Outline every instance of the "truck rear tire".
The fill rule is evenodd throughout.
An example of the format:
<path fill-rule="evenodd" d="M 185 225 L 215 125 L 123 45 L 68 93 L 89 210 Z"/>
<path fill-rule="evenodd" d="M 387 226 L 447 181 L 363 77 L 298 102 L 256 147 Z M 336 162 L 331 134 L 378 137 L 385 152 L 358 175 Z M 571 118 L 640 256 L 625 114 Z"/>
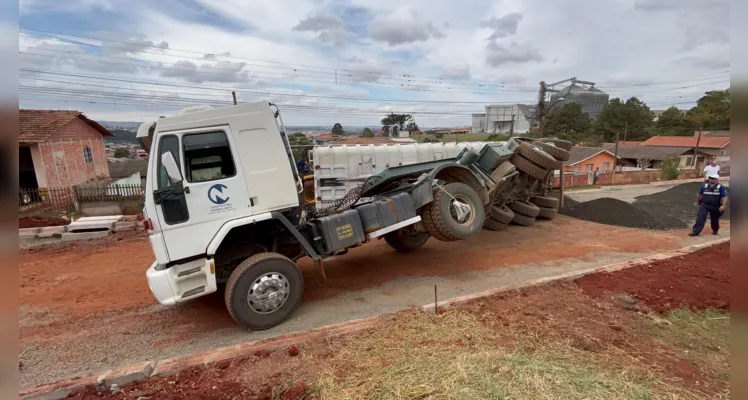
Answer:
<path fill-rule="evenodd" d="M 495 231 L 502 231 L 506 229 L 508 225 L 508 223 L 502 223 L 495 220 L 489 218 L 485 220 L 483 227 L 488 230 Z"/>
<path fill-rule="evenodd" d="M 539 207 L 540 211 L 537 217 L 538 218 L 551 220 L 551 219 L 555 218 L 558 212 L 556 208 Z"/>
<path fill-rule="evenodd" d="M 529 226 L 533 225 L 536 221 L 535 217 L 530 217 L 516 212 L 514 220 L 512 222 L 518 225 L 525 226 Z"/>
<path fill-rule="evenodd" d="M 572 142 L 560 139 L 547 139 L 543 138 L 545 139 L 539 139 L 542 141 L 552 143 L 557 147 L 563 149 L 570 152 L 574 145 Z"/>
<path fill-rule="evenodd" d="M 384 238 L 387 244 L 395 250 L 399 252 L 409 252 L 420 249 L 427 241 L 430 236 L 428 233 L 418 233 L 414 235 L 403 235 L 400 230 L 386 234 Z"/>
<path fill-rule="evenodd" d="M 229 312 L 236 322 L 242 326 L 251 330 L 265 330 L 276 326 L 287 320 L 300 303 L 303 293 L 303 276 L 297 265 L 290 259 L 280 254 L 269 252 L 251 256 L 238 265 L 229 277 L 224 295 L 226 305 Z"/>
<path fill-rule="evenodd" d="M 549 172 L 549 170 L 541 167 L 535 164 L 523 156 L 519 154 L 514 154 L 510 160 L 512 164 L 516 166 L 517 169 L 523 172 L 533 178 L 541 180 L 546 178 Z"/>
<path fill-rule="evenodd" d="M 426 229 L 431 236 L 441 241 L 454 241 L 469 238 L 476 235 L 480 231 L 485 219 L 485 211 L 479 195 L 468 185 L 458 182 L 452 182 L 441 187 L 435 192 L 433 201 L 425 206 L 421 214 Z"/>
<path fill-rule="evenodd" d="M 530 202 L 540 207 L 544 207 L 548 208 L 557 209 L 559 208 L 559 201 L 557 198 L 548 196 L 538 196 L 530 198 Z"/>
<path fill-rule="evenodd" d="M 510 208 L 505 205 L 500 206 L 493 206 L 491 209 L 491 213 L 489 219 L 490 219 L 503 224 L 509 224 L 513 219 L 515 214 Z"/>
<path fill-rule="evenodd" d="M 570 159 L 570 155 L 569 151 L 561 148 L 550 142 L 535 141 L 533 144 L 556 159 L 562 161 L 566 161 Z"/>
<path fill-rule="evenodd" d="M 521 155 L 535 164 L 545 169 L 550 170 L 560 169 L 563 167 L 563 163 L 557 160 L 552 156 L 539 148 L 533 144 L 520 141 L 518 144 L 517 152 Z"/>
<path fill-rule="evenodd" d="M 526 216 L 534 218 L 538 215 L 540 211 L 539 207 L 531 203 L 526 202 L 522 201 L 514 201 L 509 204 L 509 208 L 515 212 L 515 217 L 517 213 L 518 214 L 522 214 Z"/>

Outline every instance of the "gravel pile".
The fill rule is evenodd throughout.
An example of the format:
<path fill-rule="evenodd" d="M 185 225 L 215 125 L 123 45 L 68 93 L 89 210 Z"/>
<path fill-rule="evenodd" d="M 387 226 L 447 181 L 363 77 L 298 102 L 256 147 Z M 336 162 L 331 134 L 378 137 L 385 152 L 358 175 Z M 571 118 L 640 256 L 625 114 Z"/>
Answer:
<path fill-rule="evenodd" d="M 697 209 L 693 205 L 696 195 L 703 184 L 699 182 L 692 182 L 679 185 L 664 191 L 650 195 L 637 197 L 633 205 L 655 216 L 673 218 L 678 219 L 689 225 L 694 224 Z M 721 219 L 730 219 L 729 201 L 728 206 Z"/>
<path fill-rule="evenodd" d="M 620 200 L 609 198 L 602 198 L 594 200 L 580 203 L 574 205 L 573 202 L 565 203 L 565 207 L 561 211 L 562 214 L 576 218 L 593 222 L 611 225 L 635 228 L 641 228 L 655 230 L 669 230 L 686 228 L 688 224 L 680 219 L 666 215 L 654 215 L 637 206 L 625 202 Z M 691 209 L 693 213 L 693 207 Z"/>

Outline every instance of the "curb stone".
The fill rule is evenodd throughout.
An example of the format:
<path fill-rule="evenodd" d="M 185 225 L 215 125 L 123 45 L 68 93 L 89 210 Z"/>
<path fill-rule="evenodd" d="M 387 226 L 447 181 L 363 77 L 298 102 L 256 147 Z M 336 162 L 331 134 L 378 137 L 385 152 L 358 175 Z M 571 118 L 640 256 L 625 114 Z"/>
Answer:
<path fill-rule="evenodd" d="M 315 328 L 310 330 L 292 333 L 268 339 L 262 339 L 167 359 L 133 364 L 98 374 L 74 378 L 22 390 L 18 397 L 24 400 L 54 400 L 63 399 L 71 392 L 85 386 L 92 386 L 117 384 L 120 388 L 125 385 L 155 376 L 170 376 L 186 368 L 227 360 L 250 356 L 261 350 L 271 351 L 291 345 L 296 345 L 313 340 L 324 339 L 355 332 L 374 326 L 385 318 L 381 315 Z M 681 256 L 709 247 L 731 241 L 727 237 L 663 253 L 656 254 L 639 259 L 542 278 L 530 280 L 473 294 L 451 298 L 437 302 L 437 306 L 442 309 L 508 291 L 524 289 L 543 285 L 562 280 L 575 280 L 592 273 L 601 272 L 613 272 L 636 266 L 645 265 L 655 261 Z M 434 303 L 421 306 L 424 311 L 433 311 Z"/>

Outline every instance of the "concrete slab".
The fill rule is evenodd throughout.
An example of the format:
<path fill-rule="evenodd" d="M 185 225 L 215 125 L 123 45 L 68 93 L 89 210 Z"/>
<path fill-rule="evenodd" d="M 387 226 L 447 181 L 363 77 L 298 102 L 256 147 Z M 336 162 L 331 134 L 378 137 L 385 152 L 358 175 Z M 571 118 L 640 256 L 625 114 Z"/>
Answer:
<path fill-rule="evenodd" d="M 122 387 L 131 383 L 144 380 L 150 377 L 156 365 L 155 361 L 145 362 L 126 366 L 122 368 L 110 371 L 103 375 L 103 384 L 109 387 L 115 384 L 119 387 Z"/>
<path fill-rule="evenodd" d="M 114 222 L 116 222 L 121 220 L 125 217 L 122 215 L 110 215 L 106 216 L 98 216 L 86 217 L 82 217 L 76 220 L 76 222 L 81 221 L 81 222 L 98 221 L 105 221 L 111 220 Z"/>
<path fill-rule="evenodd" d="M 66 225 L 61 226 L 44 227 L 40 228 L 39 227 L 39 231 L 36 237 L 39 238 L 45 238 L 60 237 L 62 233 L 66 232 Z"/>
<path fill-rule="evenodd" d="M 19 238 L 35 238 L 39 231 L 39 228 L 22 228 L 24 229 L 19 229 Z"/>
<path fill-rule="evenodd" d="M 69 232 L 75 232 L 89 230 L 112 230 L 115 222 L 111 221 L 93 221 L 89 222 L 75 222 L 68 225 L 66 231 Z"/>
<path fill-rule="evenodd" d="M 115 222 L 113 228 L 114 232 L 127 231 L 131 231 L 136 230 L 136 229 L 139 224 L 138 222 L 133 221 L 131 222 Z"/>
<path fill-rule="evenodd" d="M 102 238 L 107 236 L 111 233 L 108 231 L 99 231 L 95 232 L 67 232 L 62 234 L 61 237 L 62 241 L 73 241 L 94 239 L 98 238 Z"/>

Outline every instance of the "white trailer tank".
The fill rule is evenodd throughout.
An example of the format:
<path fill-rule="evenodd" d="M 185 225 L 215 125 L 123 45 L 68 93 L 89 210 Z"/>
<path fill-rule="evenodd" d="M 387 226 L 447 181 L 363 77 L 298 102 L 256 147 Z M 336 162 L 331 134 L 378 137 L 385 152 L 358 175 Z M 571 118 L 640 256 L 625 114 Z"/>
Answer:
<path fill-rule="evenodd" d="M 462 149 L 469 147 L 479 151 L 487 142 L 462 142 L 460 143 L 428 143 L 349 145 L 330 145 L 314 147 L 312 153 L 312 162 L 314 166 L 314 176 L 316 203 L 318 209 L 328 205 L 344 197 L 346 193 L 362 182 L 369 176 L 380 172 L 387 168 L 455 157 Z"/>

